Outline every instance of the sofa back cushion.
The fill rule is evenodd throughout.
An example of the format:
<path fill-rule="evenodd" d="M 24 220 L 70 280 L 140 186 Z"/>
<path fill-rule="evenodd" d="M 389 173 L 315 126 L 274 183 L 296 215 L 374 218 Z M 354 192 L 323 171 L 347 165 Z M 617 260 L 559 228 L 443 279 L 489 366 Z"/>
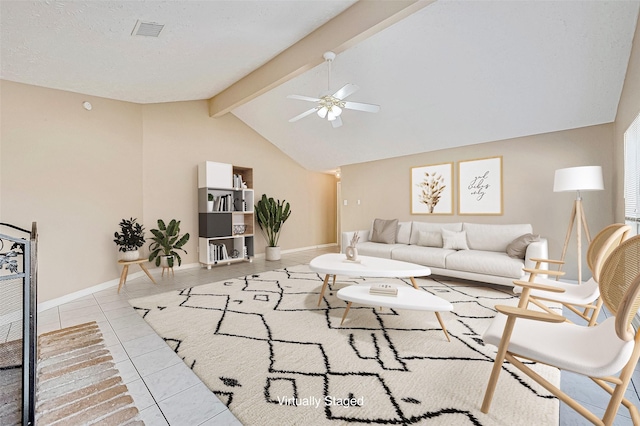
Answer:
<path fill-rule="evenodd" d="M 428 231 L 419 231 L 419 239 L 417 245 L 426 247 L 430 247 L 443 248 L 443 237 L 442 232 Z"/>
<path fill-rule="evenodd" d="M 396 242 L 398 227 L 398 220 L 396 219 L 389 220 L 379 219 L 375 219 L 373 225 L 372 232 L 370 237 L 370 241 L 373 242 L 388 244 L 395 244 Z"/>
<path fill-rule="evenodd" d="M 411 234 L 409 243 L 413 245 L 418 245 L 420 237 L 420 231 L 429 232 L 436 232 L 441 233 L 441 229 L 445 229 L 453 231 L 462 231 L 462 223 L 442 223 L 420 222 L 414 221 L 411 225 Z"/>
<path fill-rule="evenodd" d="M 480 250 L 500 252 L 506 253 L 507 247 L 514 240 L 524 234 L 532 233 L 532 226 L 529 224 L 504 224 L 506 225 L 464 223 L 463 228 L 466 232 L 468 245 L 471 250 Z"/>
<path fill-rule="evenodd" d="M 397 221 L 397 232 L 396 236 L 395 243 L 400 244 L 409 244 L 411 233 L 412 222 L 403 222 Z M 369 235 L 372 236 L 374 231 L 374 227 L 376 220 L 380 220 L 382 219 L 377 219 L 372 222 L 372 226 Z"/>
<path fill-rule="evenodd" d="M 411 234 L 412 222 L 398 222 L 398 231 L 396 241 L 396 243 L 401 244 L 409 244 Z"/>

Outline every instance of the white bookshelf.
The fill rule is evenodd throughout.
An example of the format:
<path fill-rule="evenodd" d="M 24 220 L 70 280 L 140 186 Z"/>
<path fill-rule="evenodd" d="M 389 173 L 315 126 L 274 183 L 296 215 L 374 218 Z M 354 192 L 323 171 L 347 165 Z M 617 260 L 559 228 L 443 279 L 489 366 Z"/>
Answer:
<path fill-rule="evenodd" d="M 254 208 L 253 169 L 208 161 L 198 164 L 198 193 L 199 239 L 198 244 L 199 262 L 209 269 L 215 265 L 244 261 L 252 262 L 254 255 Z M 210 194 L 213 199 L 213 206 L 208 202 Z M 245 232 L 240 232 L 239 227 L 243 227 Z"/>

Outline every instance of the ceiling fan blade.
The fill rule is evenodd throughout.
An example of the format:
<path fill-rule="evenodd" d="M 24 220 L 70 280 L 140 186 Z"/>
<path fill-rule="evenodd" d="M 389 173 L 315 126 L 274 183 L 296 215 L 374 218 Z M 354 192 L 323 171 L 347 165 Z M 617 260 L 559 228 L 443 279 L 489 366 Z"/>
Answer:
<path fill-rule="evenodd" d="M 339 117 L 338 115 L 335 120 L 331 121 L 333 128 L 337 128 L 343 125 L 340 115 Z"/>
<path fill-rule="evenodd" d="M 355 102 L 351 102 L 347 101 L 348 102 L 345 102 L 344 108 L 349 109 L 362 111 L 376 113 L 380 111 L 380 106 L 378 105 L 362 103 Z"/>
<path fill-rule="evenodd" d="M 359 90 L 359 86 L 355 85 L 356 84 L 347 83 L 347 84 L 334 93 L 333 96 L 334 97 L 341 100 L 345 99 L 345 98 Z"/>
<path fill-rule="evenodd" d="M 319 102 L 320 100 L 321 99 L 300 95 L 288 95 L 287 98 L 314 102 Z"/>
<path fill-rule="evenodd" d="M 317 109 L 318 108 L 314 107 L 288 120 L 290 122 L 294 122 L 299 120 L 317 111 Z"/>

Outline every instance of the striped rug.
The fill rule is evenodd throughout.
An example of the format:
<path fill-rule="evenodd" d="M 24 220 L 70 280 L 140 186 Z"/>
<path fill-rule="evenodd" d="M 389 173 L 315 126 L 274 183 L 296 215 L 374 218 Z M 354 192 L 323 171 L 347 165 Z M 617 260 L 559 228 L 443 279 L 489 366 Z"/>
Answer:
<path fill-rule="evenodd" d="M 144 425 L 142 421 L 137 418 L 138 410 L 135 406 L 126 386 L 120 377 L 109 351 L 105 346 L 99 326 L 92 322 L 43 334 L 38 337 L 38 374 L 36 420 L 37 426 L 50 425 L 89 425 L 94 424 L 117 425 Z"/>

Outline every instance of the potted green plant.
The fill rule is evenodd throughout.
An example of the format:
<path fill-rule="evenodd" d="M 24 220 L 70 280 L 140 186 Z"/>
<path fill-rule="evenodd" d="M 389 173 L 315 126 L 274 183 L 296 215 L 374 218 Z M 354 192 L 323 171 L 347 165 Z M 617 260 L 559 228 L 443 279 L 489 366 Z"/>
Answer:
<path fill-rule="evenodd" d="M 214 195 L 211 193 L 209 193 L 208 196 L 207 207 L 207 211 L 212 212 L 213 212 L 214 208 Z"/>
<path fill-rule="evenodd" d="M 255 211 L 258 224 L 262 234 L 267 242 L 268 245 L 265 250 L 265 256 L 266 260 L 279 260 L 281 257 L 278 243 L 281 230 L 284 223 L 289 217 L 291 213 L 290 204 L 284 200 L 276 200 L 263 194 L 262 197 L 255 206 Z"/>
<path fill-rule="evenodd" d="M 149 261 L 155 261 L 156 266 L 160 266 L 173 268 L 175 258 L 180 266 L 181 264 L 181 258 L 177 251 L 181 249 L 186 255 L 187 251 L 182 248 L 189 240 L 189 233 L 180 236 L 180 221 L 171 220 L 167 226 L 163 220 L 158 219 L 158 229 L 150 229 L 153 236 L 151 239 Z"/>
<path fill-rule="evenodd" d="M 115 232 L 114 235 L 115 239 L 113 240 L 119 247 L 119 251 L 122 252 L 121 259 L 128 261 L 137 260 L 139 257 L 139 249 L 145 244 L 144 230 L 143 226 L 137 222 L 137 218 L 131 218 L 129 219 L 122 219 L 119 224 L 121 232 Z"/>

